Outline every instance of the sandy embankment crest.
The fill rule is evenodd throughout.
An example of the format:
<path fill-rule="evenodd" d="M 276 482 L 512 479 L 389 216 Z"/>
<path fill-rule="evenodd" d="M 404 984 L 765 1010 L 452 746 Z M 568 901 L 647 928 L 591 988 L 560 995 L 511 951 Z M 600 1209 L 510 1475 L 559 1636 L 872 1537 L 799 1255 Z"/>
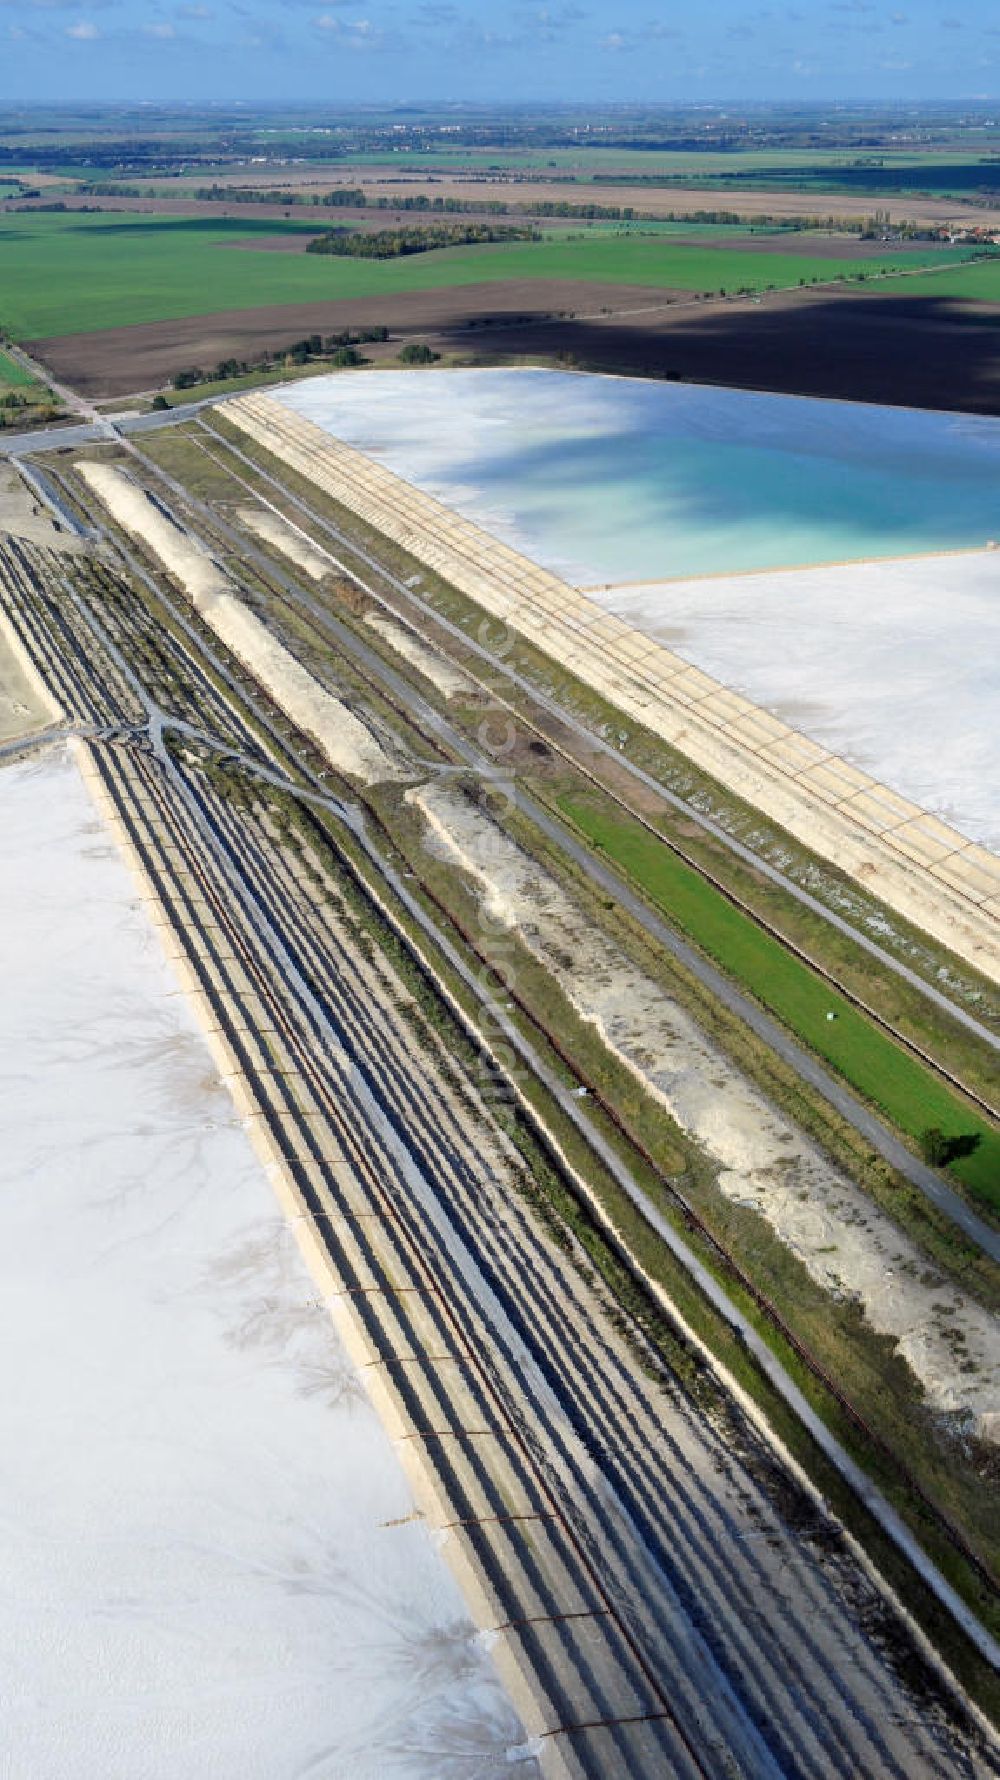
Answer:
<path fill-rule="evenodd" d="M 444 858 L 472 876 L 489 920 L 513 931 L 551 974 L 582 1018 L 594 1025 L 608 1048 L 662 1104 L 684 1132 L 697 1141 L 717 1168 L 718 1186 L 727 1197 L 758 1212 L 825 1291 L 858 1302 L 873 1330 L 892 1339 L 937 1411 L 967 1415 L 983 1437 L 1000 1442 L 1000 1323 L 947 1280 L 891 1221 L 753 1086 L 682 1010 L 585 916 L 550 875 L 517 846 L 491 818 L 455 789 L 436 782 L 406 793 L 428 824 L 430 845 Z M 961 1369 L 966 1358 L 976 1361 L 975 1373 Z"/>
<path fill-rule="evenodd" d="M 81 463 L 80 474 L 126 531 L 150 551 L 187 592 L 198 612 L 247 668 L 266 686 L 291 721 L 315 738 L 335 769 L 368 783 L 408 777 L 405 767 L 388 755 L 374 735 L 349 708 L 322 686 L 273 635 L 237 595 L 233 582 L 194 537 L 170 519 L 121 469 L 105 463 Z"/>
<path fill-rule="evenodd" d="M 238 511 L 239 520 L 244 527 L 305 571 L 315 580 L 320 580 L 332 572 L 333 563 L 310 543 L 298 529 L 267 508 L 241 507 Z"/>
<path fill-rule="evenodd" d="M 367 613 L 364 621 L 384 639 L 394 651 L 413 666 L 447 698 L 474 691 L 473 682 L 456 667 L 447 661 L 428 646 L 408 627 L 378 613 Z"/>
<path fill-rule="evenodd" d="M 432 650 L 407 626 L 374 612 L 366 614 L 365 622 L 381 636 L 395 652 L 412 665 L 446 697 L 453 697 L 472 690 L 472 683 L 462 672 Z M 297 527 L 265 508 L 241 507 L 237 514 L 243 526 L 305 571 L 317 581 L 330 574 L 336 565 L 330 556 L 321 552 Z"/>

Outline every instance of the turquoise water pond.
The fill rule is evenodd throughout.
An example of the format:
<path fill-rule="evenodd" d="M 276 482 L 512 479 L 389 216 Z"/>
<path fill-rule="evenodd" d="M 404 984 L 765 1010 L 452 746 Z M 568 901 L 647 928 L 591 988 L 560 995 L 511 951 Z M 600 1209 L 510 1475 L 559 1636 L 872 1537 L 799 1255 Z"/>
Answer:
<path fill-rule="evenodd" d="M 378 372 L 310 381 L 282 392 L 287 404 L 523 547 L 527 553 L 583 583 L 726 573 L 981 546 L 1000 534 L 1000 421 L 565 372 L 513 371 Z"/>

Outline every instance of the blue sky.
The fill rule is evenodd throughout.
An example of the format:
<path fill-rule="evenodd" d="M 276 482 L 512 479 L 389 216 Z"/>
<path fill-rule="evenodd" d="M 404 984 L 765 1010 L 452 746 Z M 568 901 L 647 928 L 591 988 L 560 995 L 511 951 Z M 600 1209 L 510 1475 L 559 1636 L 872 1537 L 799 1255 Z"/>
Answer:
<path fill-rule="evenodd" d="M 661 99 L 991 98 L 1000 94 L 1000 9 L 993 0 L 799 0 L 773 6 L 726 0 L 658 6 L 639 0 L 373 0 L 98 0 L 0 0 L 0 99 L 327 100 L 332 104 L 401 99 Z"/>

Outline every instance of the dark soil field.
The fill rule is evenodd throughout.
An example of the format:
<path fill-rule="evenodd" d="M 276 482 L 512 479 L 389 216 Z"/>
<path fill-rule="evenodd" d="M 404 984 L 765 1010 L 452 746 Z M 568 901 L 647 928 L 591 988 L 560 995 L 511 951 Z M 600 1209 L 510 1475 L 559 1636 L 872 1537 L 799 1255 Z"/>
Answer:
<path fill-rule="evenodd" d="M 941 298 L 811 290 L 775 293 L 758 302 L 740 299 L 693 302 L 689 292 L 658 292 L 645 287 L 528 281 L 397 294 L 383 298 L 230 312 L 29 342 L 29 350 L 56 375 L 88 395 L 116 396 L 165 384 L 182 365 L 211 367 L 226 356 L 247 359 L 264 348 L 275 351 L 308 333 L 386 324 L 394 336 L 387 348 L 370 349 L 372 357 L 394 357 L 403 339 L 427 339 L 439 352 L 471 362 L 496 364 L 527 359 L 562 359 L 586 368 L 863 401 L 993 414 L 1000 413 L 1000 305 Z"/>
<path fill-rule="evenodd" d="M 603 309 L 621 311 L 656 308 L 689 298 L 690 292 L 664 292 L 640 286 L 523 280 L 468 287 L 459 286 L 373 298 L 225 311 L 216 314 L 36 340 L 29 344 L 30 353 L 84 394 L 112 396 L 157 387 L 184 366 L 194 363 L 209 367 L 226 357 L 248 359 L 263 349 L 275 351 L 311 333 L 331 334 L 344 328 L 385 325 L 401 338 L 458 337 L 479 341 L 494 326 L 506 327 L 515 319 L 537 327 L 565 314 L 596 315 Z M 559 352 L 559 344 L 550 337 L 544 351 Z"/>
<path fill-rule="evenodd" d="M 554 326 L 519 326 L 488 333 L 453 330 L 439 337 L 442 348 L 472 351 L 489 363 L 559 352 L 586 368 L 839 399 L 1000 415 L 1000 305 L 927 298 L 808 291 L 771 294 L 759 302 L 679 303 L 665 311 L 571 319 Z"/>

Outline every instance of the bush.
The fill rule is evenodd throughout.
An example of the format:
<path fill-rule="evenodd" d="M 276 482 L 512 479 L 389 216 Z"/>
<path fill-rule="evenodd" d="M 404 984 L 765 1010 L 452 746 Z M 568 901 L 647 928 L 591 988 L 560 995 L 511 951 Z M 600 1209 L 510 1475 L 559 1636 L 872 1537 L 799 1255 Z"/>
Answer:
<path fill-rule="evenodd" d="M 163 394 L 157 394 L 153 399 L 151 405 L 152 409 L 157 411 L 168 410 L 170 406 L 166 398 Z"/>
<path fill-rule="evenodd" d="M 981 1139 L 979 1132 L 948 1136 L 937 1127 L 928 1127 L 921 1132 L 919 1143 L 922 1158 L 928 1165 L 940 1168 L 948 1166 L 951 1162 L 973 1154 L 979 1146 Z"/>
<path fill-rule="evenodd" d="M 947 1158 L 948 1141 L 943 1132 L 938 1127 L 929 1127 L 922 1130 L 919 1141 L 920 1149 L 923 1160 L 929 1165 L 938 1167 L 943 1166 Z"/>
<path fill-rule="evenodd" d="M 172 385 L 175 390 L 182 390 L 194 387 L 204 380 L 202 371 L 197 367 L 188 367 L 177 372 L 172 381 Z"/>
<path fill-rule="evenodd" d="M 398 355 L 399 361 L 404 364 L 411 365 L 433 363 L 440 356 L 424 343 L 410 342 L 403 346 Z"/>

